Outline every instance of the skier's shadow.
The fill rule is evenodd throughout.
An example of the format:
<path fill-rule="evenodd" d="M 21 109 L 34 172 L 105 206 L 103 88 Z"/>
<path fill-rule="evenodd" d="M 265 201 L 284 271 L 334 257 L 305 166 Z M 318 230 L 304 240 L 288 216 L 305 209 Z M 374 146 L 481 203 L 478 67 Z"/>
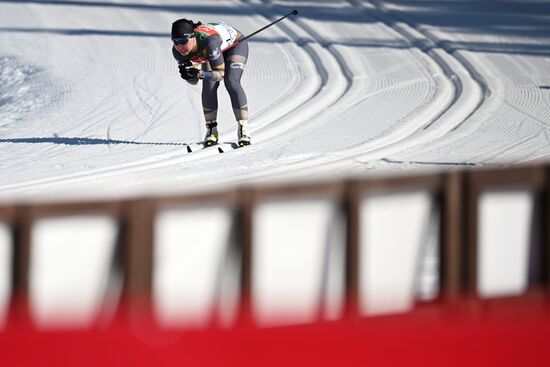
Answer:
<path fill-rule="evenodd" d="M 132 141 L 108 139 L 94 138 L 72 137 L 67 137 L 55 136 L 53 137 L 43 137 L 21 138 L 6 138 L 0 139 L 0 143 L 18 143 L 33 144 L 44 143 L 66 145 L 161 145 L 184 146 L 189 144 L 184 143 L 170 142 L 154 142 Z"/>

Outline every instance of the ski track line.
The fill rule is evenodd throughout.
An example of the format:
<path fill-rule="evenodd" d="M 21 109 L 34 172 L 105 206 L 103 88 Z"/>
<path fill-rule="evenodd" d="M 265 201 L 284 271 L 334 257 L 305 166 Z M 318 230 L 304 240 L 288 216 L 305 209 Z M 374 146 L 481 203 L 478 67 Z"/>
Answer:
<path fill-rule="evenodd" d="M 292 57 L 288 49 L 277 43 L 278 49 L 282 52 L 289 64 L 294 64 L 298 66 L 301 77 L 299 79 L 297 88 L 290 90 L 283 96 L 269 105 L 261 107 L 261 111 L 252 115 L 251 118 L 252 122 L 250 128 L 256 140 L 256 134 L 283 116 L 289 114 L 298 109 L 311 98 L 320 92 L 324 82 L 316 73 L 312 72 L 316 67 L 314 60 L 314 56 L 307 50 L 303 50 L 299 45 L 299 37 L 294 33 L 289 31 L 284 27 L 284 23 L 279 23 L 273 31 L 280 32 L 293 42 L 290 46 L 296 48 L 299 60 L 294 52 Z M 234 0 L 236 6 L 244 6 L 241 2 Z M 263 19 L 269 19 L 261 14 L 257 15 Z M 261 21 L 261 26 L 265 25 L 265 22 Z M 296 96 L 301 96 L 301 98 L 291 98 Z M 284 100 L 286 103 L 279 103 Z M 303 63 L 307 67 L 302 67 Z"/>
<path fill-rule="evenodd" d="M 462 62 L 482 87 L 485 99 L 483 103 L 491 96 L 500 101 L 504 107 L 508 107 L 519 114 L 530 119 L 529 123 L 537 125 L 544 131 L 548 131 L 549 125 L 544 120 L 527 111 L 541 111 L 537 109 L 541 104 L 536 99 L 542 95 L 534 93 L 532 89 L 527 90 L 516 87 L 525 84 L 520 81 L 526 77 L 524 73 L 517 72 L 530 67 L 530 63 L 519 65 L 523 58 L 510 58 L 505 60 L 505 62 L 516 65 L 512 68 L 507 68 L 511 80 L 515 79 L 519 82 L 512 84 L 511 89 L 509 85 L 503 85 L 497 75 L 491 79 L 492 91 L 481 72 L 475 65 L 481 68 L 485 68 L 485 72 L 491 73 L 493 68 L 500 68 L 496 65 L 491 66 L 491 62 L 487 60 L 483 62 L 484 57 L 476 54 L 468 54 L 467 51 L 453 49 L 450 42 L 440 42 L 441 46 L 451 53 Z M 492 154 L 495 152 L 491 151 L 485 153 L 481 153 L 470 159 L 478 159 L 482 161 L 492 160 L 501 154 Z M 508 126 L 515 126 L 514 118 L 509 116 L 499 120 L 502 126 L 508 120 Z M 426 26 L 418 25 L 423 32 L 433 35 L 435 31 Z M 507 151 L 511 147 L 515 147 L 516 143 L 505 147 L 496 148 L 500 153 Z M 505 133 L 510 133 L 510 128 L 505 128 L 500 132 Z M 453 130 L 457 129 L 463 124 L 459 124 Z M 529 104 L 534 108 L 528 108 Z"/>
<path fill-rule="evenodd" d="M 544 106 L 544 101 L 541 93 L 533 93 L 533 88 L 518 88 L 517 86 L 523 85 L 522 80 L 526 77 L 518 72 L 520 70 L 525 70 L 533 67 L 529 64 L 524 62 L 520 64 L 522 60 L 521 58 L 517 60 L 513 59 L 509 60 L 515 67 L 507 70 L 512 70 L 511 77 L 518 82 L 513 84 L 516 86 L 517 92 L 513 93 L 506 99 L 497 96 L 500 100 L 511 108 L 531 119 L 533 123 L 537 124 L 544 129 L 548 130 L 550 127 L 549 120 L 545 120 L 535 116 L 536 113 L 540 113 L 540 106 Z M 527 112 L 528 111 L 533 111 L 533 113 Z"/>
<path fill-rule="evenodd" d="M 311 121 L 304 127 L 302 123 L 318 115 L 342 98 L 346 94 L 351 84 L 351 79 L 346 71 L 337 54 L 330 48 L 322 45 L 322 40 L 316 33 L 302 25 L 299 21 L 288 17 L 289 22 L 278 24 L 279 28 L 285 32 L 297 45 L 307 53 L 321 79 L 316 91 L 309 98 L 302 99 L 302 103 L 291 110 L 280 114 L 276 114 L 277 118 L 263 129 L 254 132 L 255 141 L 261 142 L 268 141 L 272 144 L 279 144 L 276 140 L 289 140 L 289 132 L 293 135 L 299 135 L 299 131 L 303 128 L 311 128 Z M 268 14 L 269 5 L 248 4 L 266 19 L 270 19 Z M 318 78 L 310 72 L 310 76 Z M 313 70 L 306 67 L 305 70 Z"/>
<path fill-rule="evenodd" d="M 339 87 L 337 91 L 334 91 L 326 97 L 321 98 L 320 93 L 316 96 L 317 100 L 312 100 L 306 111 L 302 110 L 297 114 L 293 112 L 288 114 L 291 120 L 290 127 L 297 127 L 292 134 L 281 135 L 287 131 L 278 129 L 271 134 L 270 138 L 282 140 L 288 141 L 291 136 L 300 136 L 295 132 L 300 132 L 303 124 L 299 124 L 300 120 L 305 121 L 314 117 L 324 112 L 329 108 L 334 106 L 339 102 L 343 100 L 352 87 L 354 76 L 348 65 L 344 56 L 332 45 L 328 42 L 307 24 L 298 18 L 290 23 L 281 24 L 281 28 L 285 29 L 289 32 L 307 32 L 307 36 L 298 40 L 306 49 L 309 48 L 311 54 L 324 81 L 323 89 L 328 89 L 334 90 L 335 85 Z M 334 83 L 326 80 L 334 76 L 335 72 L 342 75 Z M 311 129 L 314 122 L 309 121 L 303 129 Z M 261 12 L 263 8 L 269 9 L 269 6 L 264 4 L 263 6 L 256 6 Z M 323 64 L 318 61 L 320 58 L 330 61 Z M 293 27 L 292 24 L 296 24 L 299 28 Z M 325 101 L 331 97 L 333 101 Z M 285 119 L 288 117 L 284 116 L 280 119 Z M 271 124 L 269 127 L 275 126 L 275 124 Z M 261 138 L 267 138 L 264 134 Z M 309 42 L 314 42 L 310 46 Z M 296 39 L 297 35 L 292 37 Z"/>
<path fill-rule="evenodd" d="M 377 6 L 382 11 L 380 20 L 387 25 L 393 24 L 393 29 L 413 44 L 417 43 L 420 37 L 429 42 L 430 47 L 424 48 L 424 52 L 428 54 L 441 68 L 455 87 L 455 93 L 452 99 L 442 111 L 428 123 L 423 123 L 418 118 L 419 126 L 410 126 L 407 130 L 393 136 L 394 141 L 381 147 L 376 145 L 381 141 L 369 142 L 360 146 L 335 153 L 325 153 L 329 157 L 340 156 L 340 158 L 332 159 L 322 158 L 314 165 L 323 167 L 321 171 L 329 171 L 338 167 L 338 161 L 347 161 L 354 160 L 365 163 L 369 161 L 385 158 L 390 154 L 394 154 L 402 150 L 418 144 L 435 140 L 454 130 L 477 111 L 484 101 L 486 94 L 490 93 L 486 83 L 477 72 L 473 66 L 465 62 L 463 57 L 455 57 L 453 50 L 446 50 L 436 47 L 438 41 L 433 35 L 424 33 L 414 28 L 405 22 L 393 23 L 383 7 Z M 311 167 L 313 162 L 310 160 L 296 167 L 295 171 L 303 171 L 307 166 Z M 363 8 L 363 4 L 359 4 L 358 8 Z"/>
<path fill-rule="evenodd" d="M 466 50 L 454 49 L 451 41 L 439 41 L 440 46 L 460 61 L 469 71 L 480 85 L 482 89 L 484 97 L 477 109 L 472 112 L 471 117 L 478 111 L 485 112 L 498 101 L 503 105 L 497 109 L 509 107 L 520 115 L 529 119 L 526 123 L 539 126 L 542 131 L 547 131 L 550 127 L 546 119 L 537 116 L 541 111 L 540 106 L 544 105 L 541 99 L 542 95 L 534 88 L 524 88 L 525 85 L 536 84 L 529 76 L 529 70 L 533 70 L 535 75 L 541 72 L 535 68 L 531 62 L 524 62 L 527 58 L 520 56 L 507 58 L 503 60 L 492 60 L 488 55 L 471 53 Z M 518 117 L 513 118 L 509 116 L 498 120 L 492 117 L 493 125 L 495 121 L 499 121 L 499 125 L 503 125 L 499 132 L 510 136 L 514 135 L 510 126 L 517 126 Z M 435 39 L 439 39 L 436 35 L 441 31 L 419 23 L 418 28 Z M 499 70 L 506 70 L 507 82 L 504 86 L 498 74 L 493 74 L 494 69 Z M 499 155 L 479 153 L 476 157 L 482 161 L 491 160 Z M 447 139 L 446 144 L 459 144 L 460 137 Z M 490 87 L 482 73 L 493 75 Z M 461 127 L 469 119 L 465 119 L 462 123 L 457 125 L 453 130 L 454 131 Z M 469 133 L 474 133 L 473 126 L 470 122 Z M 536 127 L 528 127 L 528 131 L 536 131 Z M 508 148 L 501 146 L 500 150 L 504 152 Z M 516 147 L 515 142 L 508 147 Z M 508 127 L 506 127 L 505 121 L 508 121 Z M 516 141 L 512 137 L 511 142 Z M 399 9 L 394 10 L 399 13 Z M 489 99 L 492 95 L 493 99 Z"/>
<path fill-rule="evenodd" d="M 353 74 L 347 64 L 346 60 L 336 48 L 329 44 L 330 45 L 324 47 L 328 49 L 336 61 L 346 78 L 346 87 L 342 92 L 340 97 L 331 105 L 329 107 L 335 104 L 344 98 L 345 94 L 351 89 L 353 78 Z M 309 26 L 298 18 L 295 23 L 299 24 L 301 28 L 305 29 L 308 33 L 312 35 L 318 43 L 322 45 L 328 43 Z M 373 146 L 380 146 L 380 144 L 389 144 L 385 141 L 396 141 L 389 136 L 370 141 L 369 144 Z M 411 130 L 416 132 L 417 128 L 413 126 L 406 129 L 406 134 L 410 134 Z M 427 117 L 425 116 L 418 120 L 423 120 Z M 443 101 L 437 101 L 439 105 Z M 288 141 L 288 135 L 284 137 Z M 323 107 L 323 111 L 327 110 Z M 312 127 L 310 123 L 308 127 Z M 401 137 L 396 138 L 401 140 Z M 333 70 L 337 70 L 334 67 Z M 300 116 L 303 118 L 306 116 Z"/>
<path fill-rule="evenodd" d="M 258 132 L 263 130 L 276 120 L 280 119 L 281 115 L 286 114 L 297 109 L 305 103 L 321 89 L 322 82 L 314 72 L 310 71 L 314 68 L 313 59 L 309 54 L 297 46 L 296 42 L 290 46 L 295 47 L 298 54 L 299 60 L 292 56 L 286 48 L 279 44 L 276 45 L 290 65 L 295 64 L 299 65 L 303 62 L 313 67 L 300 68 L 301 77 L 297 78 L 296 87 L 289 89 L 281 96 L 267 105 L 262 106 L 259 111 L 252 114 L 251 117 L 250 130 L 254 138 L 254 142 L 261 141 L 257 136 Z M 229 137 L 229 133 L 234 134 L 234 128 L 225 131 L 220 134 L 220 140 L 233 140 Z M 231 0 L 235 5 L 241 7 L 248 6 L 237 0 Z M 277 32 L 281 32 L 281 26 L 284 23 L 279 23 L 276 28 L 270 30 Z M 284 32 L 290 41 L 293 41 L 292 35 Z M 265 22 L 258 22 L 258 28 L 265 25 Z M 266 19 L 263 15 L 257 13 L 257 16 Z M 288 97 L 301 96 L 301 98 L 290 98 Z M 280 102 L 285 100 L 285 104 Z M 295 51 L 292 55 L 296 55 Z"/>
<path fill-rule="evenodd" d="M 217 149 L 202 149 L 202 144 L 192 143 L 182 145 L 182 151 L 163 154 L 141 160 L 109 167 L 96 169 L 92 171 L 74 173 L 55 177 L 36 180 L 19 184 L 7 185 L 0 187 L 3 196 L 15 194 L 23 190 L 31 189 L 35 186 L 39 186 L 75 183 L 87 179 L 98 179 L 142 171 L 150 169 L 195 161 L 220 154 Z M 280 111 L 285 110 L 290 114 L 297 110 L 302 108 L 304 104 L 315 105 L 320 98 L 329 99 L 329 102 L 317 107 L 313 113 L 318 113 L 328 105 L 332 103 L 333 96 L 325 96 L 327 90 L 332 91 L 332 95 L 340 93 L 333 88 L 326 88 L 329 84 L 328 75 L 325 71 L 321 80 L 314 84 L 302 83 L 296 94 L 301 96 L 305 93 L 306 97 L 299 100 L 294 109 L 288 112 L 287 105 L 280 106 Z M 319 60 L 319 56 L 307 44 L 304 48 L 311 62 L 318 68 L 325 68 Z M 286 123 L 284 127 L 278 127 L 271 135 L 280 134 L 282 130 L 288 130 L 295 124 L 300 122 L 293 121 L 290 125 Z M 296 42 L 304 38 L 290 31 L 286 33 Z M 270 138 L 263 135 L 259 129 L 258 137 L 254 141 L 259 143 Z M 230 140 L 225 135 L 221 135 L 220 140 Z M 192 147 L 192 155 L 187 151 L 186 146 Z M 283 116 L 278 119 L 283 121 Z M 311 70 L 309 67 L 303 70 Z M 310 72 L 311 76 L 315 74 Z"/>
<path fill-rule="evenodd" d="M 417 129 L 407 136 L 401 136 L 399 140 L 392 143 L 395 148 L 399 148 L 400 139 L 405 149 L 405 139 L 416 138 L 415 135 L 421 135 L 427 137 L 428 132 L 430 138 L 436 139 L 455 129 L 471 116 L 480 106 L 484 100 L 485 91 L 488 90 L 486 83 L 475 70 L 460 57 L 455 56 L 452 50 L 441 49 L 438 45 L 438 41 L 433 35 L 424 33 L 401 19 L 396 23 L 378 0 L 372 0 L 368 5 L 372 3 L 374 7 L 380 11 L 379 20 L 409 41 L 410 44 L 420 46 L 420 50 L 433 60 L 443 71 L 454 87 L 454 96 L 440 112 L 427 123 L 417 125 Z M 353 2 L 358 10 L 367 11 L 364 3 Z M 407 146 L 414 145 L 415 141 L 407 141 Z M 460 112 L 467 109 L 466 114 Z M 435 127 L 438 131 L 432 131 Z"/>

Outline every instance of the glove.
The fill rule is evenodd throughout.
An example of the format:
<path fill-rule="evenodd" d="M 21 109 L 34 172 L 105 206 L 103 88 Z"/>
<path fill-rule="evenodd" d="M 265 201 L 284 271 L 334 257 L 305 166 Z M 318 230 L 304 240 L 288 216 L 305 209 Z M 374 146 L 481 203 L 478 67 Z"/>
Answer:
<path fill-rule="evenodd" d="M 199 70 L 195 68 L 191 67 L 187 67 L 184 65 L 180 65 L 178 66 L 181 77 L 186 80 L 194 79 L 198 78 L 198 76 Z"/>
<path fill-rule="evenodd" d="M 191 68 L 187 68 L 187 72 L 190 77 L 189 79 L 198 79 L 199 70 L 197 68 L 193 68 L 193 67 Z"/>

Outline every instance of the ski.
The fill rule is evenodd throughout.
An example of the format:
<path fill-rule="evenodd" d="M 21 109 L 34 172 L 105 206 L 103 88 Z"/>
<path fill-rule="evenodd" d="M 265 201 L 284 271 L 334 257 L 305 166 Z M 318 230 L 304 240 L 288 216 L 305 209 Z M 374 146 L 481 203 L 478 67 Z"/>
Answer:
<path fill-rule="evenodd" d="M 222 145 L 222 146 L 218 146 L 218 149 L 219 153 L 223 153 L 225 152 L 223 148 L 221 147 L 225 145 L 225 149 L 237 150 L 238 149 L 251 144 L 242 145 L 238 143 L 234 142 L 224 142 L 220 144 Z"/>
<path fill-rule="evenodd" d="M 219 142 L 215 144 L 210 145 L 206 145 L 204 142 L 187 144 L 186 147 L 188 153 L 192 153 L 201 150 L 216 147 L 218 152 L 221 154 L 226 152 L 230 150 L 235 150 L 247 145 L 240 145 L 236 142 L 231 142 Z"/>

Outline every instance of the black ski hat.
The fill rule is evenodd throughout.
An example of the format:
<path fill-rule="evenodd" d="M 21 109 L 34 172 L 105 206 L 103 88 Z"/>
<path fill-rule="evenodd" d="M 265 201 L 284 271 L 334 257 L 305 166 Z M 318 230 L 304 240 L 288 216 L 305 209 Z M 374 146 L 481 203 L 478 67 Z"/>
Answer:
<path fill-rule="evenodd" d="M 193 33 L 194 28 L 196 27 L 195 23 L 194 23 L 190 20 L 184 18 L 182 19 L 176 20 L 176 21 L 172 23 L 171 36 L 172 39 L 182 38 L 186 35 Z"/>

